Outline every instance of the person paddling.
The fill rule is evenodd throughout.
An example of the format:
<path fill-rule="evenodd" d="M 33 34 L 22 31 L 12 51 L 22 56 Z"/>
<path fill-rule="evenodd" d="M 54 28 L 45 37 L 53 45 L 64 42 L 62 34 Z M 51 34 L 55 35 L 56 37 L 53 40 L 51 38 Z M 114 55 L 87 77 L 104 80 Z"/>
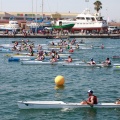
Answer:
<path fill-rule="evenodd" d="M 106 58 L 105 62 L 102 63 L 107 66 L 111 65 L 111 62 L 109 58 Z"/>
<path fill-rule="evenodd" d="M 97 96 L 94 95 L 92 90 L 88 90 L 88 96 L 89 96 L 88 100 L 82 101 L 81 104 L 87 105 L 88 104 L 92 106 L 93 106 L 93 105 L 98 103 Z"/>
<path fill-rule="evenodd" d="M 117 99 L 118 100 L 114 103 L 119 104 L 120 104 L 120 99 Z"/>
<path fill-rule="evenodd" d="M 93 65 L 95 65 L 96 64 L 94 60 L 93 61 L 93 57 L 89 63 L 88 61 L 88 64 Z"/>
<path fill-rule="evenodd" d="M 72 56 L 68 56 L 68 59 L 65 61 L 69 63 L 73 61 L 71 57 Z"/>

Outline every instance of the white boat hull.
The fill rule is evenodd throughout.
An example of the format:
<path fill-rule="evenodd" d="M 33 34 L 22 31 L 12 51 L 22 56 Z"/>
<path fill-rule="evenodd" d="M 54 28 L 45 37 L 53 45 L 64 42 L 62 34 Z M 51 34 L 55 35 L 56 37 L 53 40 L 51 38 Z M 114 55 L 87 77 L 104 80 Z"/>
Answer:
<path fill-rule="evenodd" d="M 94 65 L 87 64 L 75 63 L 68 64 L 64 63 L 66 64 L 62 64 L 62 66 L 67 67 L 112 67 L 112 65 L 108 66 L 104 66 L 103 64 L 94 64 L 96 65 L 92 64 Z"/>
<path fill-rule="evenodd" d="M 35 60 L 37 61 L 33 60 L 34 61 L 31 60 L 29 61 L 21 61 L 21 64 L 24 65 L 54 65 L 61 64 L 65 63 L 61 61 L 59 62 L 53 62 L 47 61 L 48 62 L 40 61 Z"/>
<path fill-rule="evenodd" d="M 66 103 L 62 101 L 18 101 L 17 103 L 19 108 L 22 109 L 47 109 L 54 108 L 52 109 L 65 108 L 89 108 L 92 106 L 88 105 L 83 105 L 79 103 Z M 120 104 L 110 103 L 101 103 L 94 105 L 93 108 L 120 108 Z"/>

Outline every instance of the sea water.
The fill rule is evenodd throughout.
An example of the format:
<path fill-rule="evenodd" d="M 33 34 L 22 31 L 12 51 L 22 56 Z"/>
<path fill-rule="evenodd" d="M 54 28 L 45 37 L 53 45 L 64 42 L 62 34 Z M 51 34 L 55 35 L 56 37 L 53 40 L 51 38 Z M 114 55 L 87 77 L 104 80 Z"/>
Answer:
<path fill-rule="evenodd" d="M 58 65 L 23 65 L 19 62 L 8 62 L 8 58 L 5 55 L 9 53 L 0 53 L 0 120 L 58 120 L 114 120 L 120 120 L 120 109 L 96 109 L 92 108 L 82 109 L 84 108 L 76 109 L 59 109 L 37 110 L 20 110 L 17 105 L 17 101 L 31 100 L 33 101 L 38 100 L 47 101 L 57 100 L 67 102 L 80 102 L 88 97 L 87 90 L 92 89 L 97 97 L 99 102 L 115 102 L 116 98 L 120 98 L 120 70 L 114 70 L 112 67 L 108 68 L 107 67 L 103 68 L 96 67 L 92 68 L 88 67 L 62 67 Z M 116 55 L 120 55 L 120 39 L 110 39 L 106 38 L 102 39 L 95 38 L 89 39 L 91 38 L 82 38 L 87 46 L 87 47 L 92 45 L 95 46 L 100 46 L 104 43 L 105 49 L 96 48 L 90 49 L 76 50 L 74 54 L 71 55 L 72 57 L 80 59 L 82 61 L 89 61 L 93 57 L 97 64 L 105 60 L 108 56 L 112 63 L 120 63 L 120 59 L 116 60 L 112 59 L 112 56 Z M 65 83 L 62 89 L 57 88 L 55 84 L 54 80 L 57 75 L 62 75 L 65 79 Z M 0 44 L 10 44 L 16 40 L 21 40 L 18 38 L 0 38 Z M 37 38 L 32 38 L 28 40 L 35 41 L 35 44 L 45 44 L 52 40 L 47 39 Z M 76 40 L 81 40 L 80 38 L 76 38 Z M 22 39 L 27 40 L 27 37 Z"/>

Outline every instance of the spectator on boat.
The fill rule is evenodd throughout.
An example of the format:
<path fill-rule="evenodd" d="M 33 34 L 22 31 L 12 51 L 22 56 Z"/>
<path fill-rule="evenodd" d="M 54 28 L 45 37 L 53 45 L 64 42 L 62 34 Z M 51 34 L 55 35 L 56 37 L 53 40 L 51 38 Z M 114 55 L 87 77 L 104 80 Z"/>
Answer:
<path fill-rule="evenodd" d="M 98 97 L 94 95 L 92 90 L 88 90 L 88 96 L 89 96 L 87 100 L 81 102 L 81 104 L 89 105 L 93 105 L 98 103 L 97 98 Z"/>
<path fill-rule="evenodd" d="M 108 66 L 111 65 L 111 62 L 109 58 L 106 58 L 105 62 L 103 62 L 103 64 Z"/>
<path fill-rule="evenodd" d="M 73 61 L 71 57 L 72 56 L 68 56 L 68 59 L 65 61 L 69 63 Z"/>
<path fill-rule="evenodd" d="M 93 57 L 89 63 L 88 61 L 88 64 L 93 65 L 97 64 L 96 63 L 93 59 Z"/>

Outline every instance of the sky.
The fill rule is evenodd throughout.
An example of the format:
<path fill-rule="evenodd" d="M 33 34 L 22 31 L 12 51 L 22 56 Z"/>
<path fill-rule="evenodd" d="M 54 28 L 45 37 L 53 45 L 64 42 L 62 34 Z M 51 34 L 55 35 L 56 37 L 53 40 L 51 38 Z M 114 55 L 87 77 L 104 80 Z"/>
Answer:
<path fill-rule="evenodd" d="M 89 0 L 89 2 L 84 2 L 87 0 L 43 0 L 43 12 L 51 12 L 68 13 L 70 11 L 72 13 L 81 13 L 85 8 L 89 8 L 93 14 L 95 11 L 94 12 L 94 7 L 93 3 L 97 0 Z M 35 11 L 40 12 L 42 11 L 42 0 L 0 0 L 0 11 L 7 12 L 37 12 Z M 114 20 L 115 21 L 120 22 L 120 9 L 119 4 L 120 6 L 120 0 L 100 0 L 102 4 L 102 10 L 100 11 L 101 13 L 104 17 L 104 19 Z"/>

